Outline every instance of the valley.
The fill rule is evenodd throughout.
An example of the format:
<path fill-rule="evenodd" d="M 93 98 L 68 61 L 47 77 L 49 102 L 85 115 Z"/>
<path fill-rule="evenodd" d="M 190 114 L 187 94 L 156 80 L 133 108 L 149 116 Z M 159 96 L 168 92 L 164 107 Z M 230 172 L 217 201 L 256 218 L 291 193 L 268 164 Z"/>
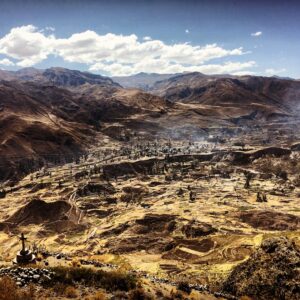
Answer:
<path fill-rule="evenodd" d="M 253 256 L 267 239 L 287 238 L 300 247 L 300 141 L 299 111 L 295 104 L 299 98 L 300 86 L 298 81 L 257 77 L 223 78 L 194 73 L 179 75 L 160 81 L 146 91 L 124 88 L 110 80 L 93 77 L 94 82 L 85 81 L 87 75 L 59 69 L 48 81 L 40 78 L 52 72 L 26 72 L 26 80 L 13 77 L 12 81 L 1 81 L 0 86 L 1 171 L 0 202 L 0 258 L 2 266 L 9 266 L 20 246 L 17 236 L 24 232 L 32 249 L 42 249 L 51 255 L 41 262 L 51 266 L 68 265 L 68 261 L 55 259 L 58 253 L 68 258 L 70 262 L 78 261 L 110 266 L 138 274 L 153 293 L 166 289 L 163 293 L 171 299 L 169 283 L 187 282 L 192 286 L 200 287 L 193 299 L 239 298 L 239 290 L 232 292 L 225 283 L 232 271 Z M 69 80 L 60 81 L 60 75 Z"/>

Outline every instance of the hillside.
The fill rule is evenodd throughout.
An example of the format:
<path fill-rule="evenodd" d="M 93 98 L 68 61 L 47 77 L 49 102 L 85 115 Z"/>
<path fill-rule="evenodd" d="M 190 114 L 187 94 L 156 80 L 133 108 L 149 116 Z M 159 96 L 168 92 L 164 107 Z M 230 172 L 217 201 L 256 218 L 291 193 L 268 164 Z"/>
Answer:
<path fill-rule="evenodd" d="M 131 116 L 138 114 L 155 112 L 165 108 L 165 101 L 157 97 L 138 91 L 128 93 L 118 87 L 109 85 L 104 87 L 97 85 L 93 87 L 88 86 L 80 93 L 61 88 L 55 85 L 43 84 L 38 84 L 34 82 L 10 81 L 1 81 L 0 86 L 0 133 L 1 179 L 17 175 L 19 169 L 25 170 L 36 164 L 43 164 L 42 160 L 60 161 L 62 157 L 73 159 L 92 145 L 95 138 L 105 140 L 102 133 L 107 130 L 105 124 L 118 121 L 120 125 L 123 121 L 130 120 Z M 104 134 L 118 139 L 121 133 L 113 131 Z"/>
<path fill-rule="evenodd" d="M 69 88 L 75 88 L 86 84 L 91 85 L 107 86 L 116 87 L 122 87 L 110 78 L 99 75 L 94 74 L 87 72 L 83 72 L 76 70 L 71 70 L 64 68 L 56 67 L 45 69 L 46 70 L 31 68 L 25 68 L 14 72 L 12 71 L 0 71 L 0 80 L 15 80 L 28 81 L 35 82 L 39 84 L 51 84 L 62 87 Z"/>
<path fill-rule="evenodd" d="M 9 267 L 20 247 L 17 236 L 24 232 L 27 245 L 40 260 L 36 263 L 41 273 L 57 266 L 62 273 L 65 268 L 77 276 L 67 283 L 74 285 L 78 294 L 85 295 L 87 279 L 91 279 L 89 293 L 97 292 L 90 272 L 108 272 L 109 276 L 120 276 L 124 270 L 135 277 L 140 286 L 155 299 L 186 299 L 235 299 L 241 295 L 256 296 L 263 292 L 267 299 L 282 292 L 287 300 L 298 297 L 296 265 L 287 267 L 276 261 L 277 249 L 274 254 L 264 251 L 278 244 L 280 253 L 289 253 L 288 263 L 294 260 L 294 247 L 299 246 L 300 215 L 299 210 L 300 181 L 299 177 L 300 159 L 299 145 L 300 119 L 294 107 L 299 104 L 298 87 L 299 82 L 276 78 L 220 76 L 213 77 L 197 73 L 181 75 L 153 84 L 158 88 L 151 93 L 138 89 L 125 89 L 109 80 L 97 78 L 95 82 L 88 82 L 84 75 L 73 71 L 49 72 L 55 75 L 51 80 L 38 70 L 27 69 L 19 71 L 23 79 L 0 80 L 0 243 L 0 262 Z M 29 274 L 19 282 L 20 286 L 34 282 L 33 271 L 21 267 L 16 269 L 4 268 L 3 274 Z M 278 288 L 273 287 L 280 273 L 288 271 L 289 278 L 283 278 Z M 49 289 L 39 289 L 43 299 Z M 271 238 L 271 245 L 266 248 L 266 238 Z M 276 242 L 278 236 L 288 238 Z M 107 288 L 109 294 L 119 293 Z M 268 277 L 270 269 L 275 275 Z M 293 287 L 292 293 L 285 283 Z M 56 283 L 53 276 L 49 282 Z"/>
<path fill-rule="evenodd" d="M 2 71 L 0 75 L 9 80 L 0 82 L 0 124 L 1 136 L 0 140 L 1 170 L 1 179 L 18 176 L 27 172 L 43 164 L 45 160 L 55 162 L 64 161 L 68 157 L 72 160 L 95 144 L 95 140 L 102 143 L 112 141 L 119 143 L 127 142 L 140 138 L 152 141 L 157 138 L 178 140 L 187 139 L 198 140 L 226 130 L 236 131 L 237 127 L 270 124 L 276 121 L 288 122 L 295 118 L 299 109 L 300 87 L 299 81 L 274 78 L 247 76 L 238 77 L 230 76 L 209 76 L 199 73 L 183 74 L 154 83 L 151 93 L 135 89 L 125 89 L 110 79 L 102 76 L 59 68 L 43 70 L 28 68 L 13 72 Z"/>
<path fill-rule="evenodd" d="M 300 86 L 299 81 L 283 79 L 272 77 L 242 76 L 227 76 L 223 75 L 213 76 L 209 76 L 199 73 L 189 73 L 176 76 L 156 83 L 151 90 L 152 93 L 164 97 L 169 100 L 174 102 L 179 101 L 185 103 L 192 103 L 208 105 L 236 106 L 253 105 L 266 105 L 290 111 L 292 109 L 299 109 L 298 105 L 300 96 Z"/>

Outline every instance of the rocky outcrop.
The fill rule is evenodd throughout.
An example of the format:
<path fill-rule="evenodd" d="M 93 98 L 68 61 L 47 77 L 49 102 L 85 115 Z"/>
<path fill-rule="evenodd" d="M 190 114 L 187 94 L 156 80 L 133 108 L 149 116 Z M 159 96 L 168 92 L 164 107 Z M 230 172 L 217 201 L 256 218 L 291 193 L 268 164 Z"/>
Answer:
<path fill-rule="evenodd" d="M 39 268 L 35 268 L 27 267 L 29 268 L 21 267 L 8 267 L 6 268 L 0 268 L 0 277 L 5 276 L 7 276 L 15 280 L 17 285 L 20 286 L 29 285 L 27 284 L 33 283 L 42 284 L 51 280 L 54 275 L 54 273 L 47 269 Z"/>
<path fill-rule="evenodd" d="M 113 194 L 115 193 L 115 189 L 112 184 L 108 183 L 96 182 L 90 182 L 85 185 L 81 187 L 78 188 L 77 193 L 77 194 L 81 197 L 92 194 L 105 194 L 105 195 L 109 194 Z"/>
<path fill-rule="evenodd" d="M 138 234 L 161 234 L 166 233 L 166 234 L 171 232 L 175 229 L 176 223 L 176 216 L 174 215 L 162 214 L 146 214 L 142 219 L 138 219 L 134 222 L 137 223 L 132 227 L 132 231 Z"/>
<path fill-rule="evenodd" d="M 256 299 L 266 300 L 273 299 L 282 299 L 291 300 L 300 299 L 300 273 L 299 269 L 300 263 L 300 251 L 293 241 L 291 241 L 284 237 L 278 237 L 265 240 L 257 251 L 245 262 L 236 267 L 225 282 L 223 286 L 223 291 L 239 297 L 246 296 Z"/>
<path fill-rule="evenodd" d="M 181 230 L 185 235 L 185 236 L 189 238 L 194 238 L 204 236 L 217 232 L 217 229 L 214 228 L 209 224 L 202 222 L 193 221 L 189 221 L 185 226 L 184 224 Z"/>

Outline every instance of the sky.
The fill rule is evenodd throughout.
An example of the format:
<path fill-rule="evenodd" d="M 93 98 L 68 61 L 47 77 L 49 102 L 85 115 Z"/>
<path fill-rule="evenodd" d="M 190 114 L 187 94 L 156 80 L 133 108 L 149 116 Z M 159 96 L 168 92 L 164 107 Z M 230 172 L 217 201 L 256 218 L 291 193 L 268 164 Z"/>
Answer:
<path fill-rule="evenodd" d="M 44 68 L 53 67 L 62 67 L 81 70 L 109 76 L 125 76 L 141 72 L 154 73 L 173 73 L 198 71 L 207 74 L 229 74 L 242 75 L 246 74 L 300 78 L 300 1 L 257 0 L 172 0 L 113 0 L 109 1 L 83 0 L 53 0 L 49 1 L 45 0 L 0 0 L 0 69 L 15 70 L 26 67 Z"/>

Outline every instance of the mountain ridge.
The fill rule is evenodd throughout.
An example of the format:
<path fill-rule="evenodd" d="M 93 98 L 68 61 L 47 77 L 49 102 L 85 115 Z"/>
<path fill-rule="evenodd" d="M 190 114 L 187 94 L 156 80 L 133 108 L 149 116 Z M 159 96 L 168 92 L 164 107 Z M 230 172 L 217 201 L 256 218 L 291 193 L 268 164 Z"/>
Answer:
<path fill-rule="evenodd" d="M 111 85 L 109 86 L 121 87 L 118 83 L 114 82 L 111 78 L 87 72 L 85 72 L 58 67 L 52 67 L 47 69 L 25 68 L 21 69 L 17 71 L 0 71 L 0 80 L 7 80 L 11 81 L 13 80 L 30 81 L 42 83 L 46 84 L 47 83 L 68 88 L 75 88 L 82 85 L 87 84 L 96 84 L 104 86 Z"/>
<path fill-rule="evenodd" d="M 45 71 L 29 68 L 13 73 L 0 71 L 0 77 L 11 80 L 0 80 L 0 154 L 4 163 L 2 174 L 6 178 L 18 174 L 18 167 L 10 158 L 11 156 L 32 157 L 45 161 L 45 156 L 52 154 L 75 156 L 86 151 L 93 143 L 95 139 L 110 139 L 118 143 L 128 142 L 136 136 L 144 137 L 148 139 L 163 138 L 186 139 L 187 129 L 190 138 L 198 139 L 208 135 L 212 128 L 253 126 L 274 120 L 284 120 L 295 117 L 300 109 L 300 81 L 267 77 L 241 76 L 211 76 L 196 72 L 177 75 L 154 83 L 153 88 L 148 91 L 133 88 L 127 89 L 110 79 L 102 76 L 61 68 L 52 68 Z M 6 169 L 12 170 L 6 175 Z"/>

